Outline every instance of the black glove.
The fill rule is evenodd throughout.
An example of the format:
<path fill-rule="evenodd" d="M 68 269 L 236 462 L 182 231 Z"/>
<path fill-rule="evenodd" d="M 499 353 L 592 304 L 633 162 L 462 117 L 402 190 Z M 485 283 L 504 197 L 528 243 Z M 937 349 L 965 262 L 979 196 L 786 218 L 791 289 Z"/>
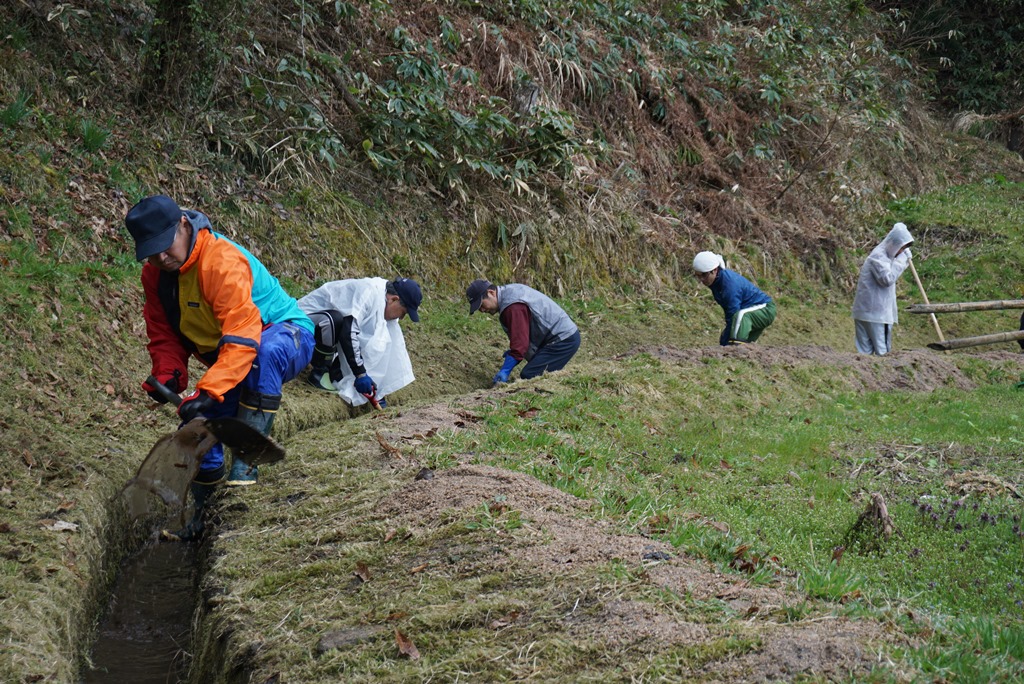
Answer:
<path fill-rule="evenodd" d="M 178 408 L 178 414 L 183 423 L 188 423 L 198 415 L 207 411 L 215 407 L 218 402 L 214 399 L 203 390 L 197 390 L 184 399 Z"/>
<path fill-rule="evenodd" d="M 180 392 L 185 388 L 183 383 L 179 384 L 181 374 L 181 370 L 176 370 L 171 374 L 165 374 L 154 377 L 172 392 L 176 394 Z M 147 382 L 142 382 L 142 388 L 153 401 L 163 404 L 169 401 L 152 386 Z"/>

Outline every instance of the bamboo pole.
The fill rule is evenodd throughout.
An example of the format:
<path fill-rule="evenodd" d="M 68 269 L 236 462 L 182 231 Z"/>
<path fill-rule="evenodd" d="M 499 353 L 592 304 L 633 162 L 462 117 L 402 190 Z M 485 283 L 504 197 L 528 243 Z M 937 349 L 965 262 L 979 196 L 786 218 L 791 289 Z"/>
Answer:
<path fill-rule="evenodd" d="M 986 335 L 948 340 L 927 344 L 929 348 L 937 350 L 949 350 L 995 343 L 1010 341 L 1015 341 L 1024 339 L 1024 330 L 1011 332 L 990 334 Z"/>
<path fill-rule="evenodd" d="M 953 313 L 984 310 L 1024 309 L 1024 300 L 993 300 L 989 301 L 936 304 L 913 304 L 906 309 L 907 313 L 921 314 L 928 313 L 932 314 L 939 313 Z"/>
<path fill-rule="evenodd" d="M 908 264 L 918 288 L 926 304 L 929 304 L 929 301 L 915 267 L 913 263 L 912 259 L 908 259 Z M 933 313 L 931 312 L 930 317 L 937 334 L 940 342 L 945 340 L 937 319 Z"/>

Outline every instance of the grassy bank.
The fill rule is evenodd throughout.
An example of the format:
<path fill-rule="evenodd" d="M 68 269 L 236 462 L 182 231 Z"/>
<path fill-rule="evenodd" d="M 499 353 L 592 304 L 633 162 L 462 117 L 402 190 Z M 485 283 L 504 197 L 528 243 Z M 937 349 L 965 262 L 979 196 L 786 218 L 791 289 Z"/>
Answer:
<path fill-rule="evenodd" d="M 409 406 L 299 433 L 288 440 L 298 459 L 276 471 L 272 485 L 221 499 L 216 561 L 205 579 L 207 637 L 227 632 L 226 666 L 262 679 L 277 672 L 303 681 L 443 679 L 631 680 L 665 676 L 697 679 L 820 676 L 903 680 L 933 672 L 962 681 L 1012 680 L 1020 666 L 1022 567 L 1015 448 L 1021 423 L 1016 382 L 1024 368 L 1017 354 L 947 359 L 913 351 L 874 361 L 817 348 L 655 349 L 580 365 L 550 378 L 427 405 Z M 899 531 L 891 538 L 855 524 L 873 492 L 883 494 Z M 834 657 L 801 661 L 792 650 L 834 648 Z M 405 656 L 396 631 L 416 645 L 419 658 Z M 313 395 L 295 398 L 304 405 L 324 401 Z M 843 636 L 817 631 L 824 622 Z"/>
<path fill-rule="evenodd" d="M 904 315 L 894 341 L 903 354 L 881 361 L 853 357 L 849 289 L 868 244 L 825 284 L 808 278 L 799 261 L 743 251 L 724 241 L 714 245 L 779 301 L 780 315 L 757 350 L 722 351 L 716 347 L 721 315 L 706 289 L 687 276 L 648 291 L 584 289 L 561 300 L 583 330 L 584 344 L 567 373 L 506 392 L 482 392 L 500 361 L 505 339 L 495 318 L 466 315 L 458 281 L 427 286 L 421 325 L 405 327 L 418 378 L 382 417 L 347 411 L 339 401 L 290 385 L 276 433 L 290 451 L 287 463 L 267 470 L 264 487 L 222 499 L 207 592 L 203 635 L 221 651 L 197 653 L 199 664 L 223 673 L 275 673 L 309 681 L 351 678 L 567 676 L 624 679 L 684 671 L 695 679 L 734 676 L 771 662 L 798 672 L 870 672 L 869 655 L 884 652 L 901 664 L 880 678 L 951 667 L 1003 674 L 1019 659 L 1020 550 L 1007 486 L 1019 486 L 1016 356 L 917 353 L 934 335 L 926 318 Z M 5 364 L 14 371 L 0 402 L 5 441 L 0 546 L 5 619 L 0 669 L 6 679 L 72 681 L 113 566 L 132 538 L 109 502 L 158 436 L 175 425 L 168 409 L 152 410 L 137 386 L 147 370 L 136 267 L 116 242 L 95 241 L 86 253 L 11 235 L 0 247 Z M 993 266 L 1020 252 L 1018 186 L 997 181 L 914 200 L 879 219 L 878 236 L 896 218 L 908 220 L 918 239 L 914 259 L 934 301 L 1017 296 L 1001 287 L 1009 273 Z M 874 491 L 888 502 L 900 534 L 878 548 L 846 535 Z M 1015 329 L 1011 311 L 942 317 L 947 336 Z M 936 239 L 946 196 L 984 223 L 971 238 Z M 268 252 L 267 261 L 297 295 L 314 284 L 292 261 Z M 793 655 L 810 637 L 835 649 L 836 658 L 804 662 Z M 396 655 L 395 628 L 420 646 L 420 661 Z M 413 475 L 429 466 L 442 486 L 428 499 Z M 900 285 L 901 305 L 920 300 L 907 277 Z M 947 516 L 972 484 L 988 485 Z M 316 649 L 332 633 L 347 647 Z M 834 547 L 847 547 L 838 566 L 831 562 Z M 371 581 L 351 577 L 363 562 Z"/>

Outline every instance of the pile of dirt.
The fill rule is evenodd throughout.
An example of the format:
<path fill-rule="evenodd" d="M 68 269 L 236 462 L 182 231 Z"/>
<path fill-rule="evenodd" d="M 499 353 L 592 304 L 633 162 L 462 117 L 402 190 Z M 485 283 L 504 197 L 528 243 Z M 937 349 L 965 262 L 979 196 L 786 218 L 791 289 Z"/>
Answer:
<path fill-rule="evenodd" d="M 976 385 L 962 370 L 954 357 L 926 350 L 897 351 L 881 357 L 838 351 L 826 346 L 771 346 L 755 345 L 702 347 L 681 349 L 672 346 L 653 345 L 637 347 L 615 358 L 623 359 L 645 354 L 666 363 L 685 365 L 698 365 L 713 360 L 741 360 L 759 364 L 766 369 L 780 369 L 788 371 L 802 367 L 824 367 L 845 371 L 851 390 L 860 392 L 897 390 L 926 392 L 945 387 L 967 390 L 975 389 Z M 1009 352 L 986 352 L 971 357 L 993 362 L 1009 364 L 1024 372 L 1024 356 Z"/>
<path fill-rule="evenodd" d="M 573 577 L 616 561 L 631 569 L 641 584 L 695 601 L 713 603 L 738 620 L 703 622 L 679 612 L 678 605 L 642 602 L 621 597 L 586 594 L 586 610 L 572 610 L 561 618 L 565 633 L 573 639 L 613 649 L 636 648 L 651 651 L 668 646 L 699 648 L 732 637 L 748 639 L 753 644 L 740 655 L 715 657 L 709 663 L 697 658 L 692 674 L 711 681 L 764 681 L 806 676 L 831 678 L 868 673 L 875 663 L 883 641 L 893 641 L 879 622 L 827 616 L 792 622 L 777 622 L 782 607 L 806 601 L 779 583 L 755 585 L 739 574 L 724 574 L 705 561 L 679 554 L 671 545 L 637 534 L 624 534 L 608 522 L 588 518 L 589 503 L 520 473 L 482 465 L 463 465 L 411 480 L 381 500 L 375 510 L 391 524 L 423 533 L 465 518 L 499 502 L 498 512 L 518 511 L 524 526 L 503 538 L 501 561 L 518 576 L 541 578 Z M 440 404 L 402 413 L 387 421 L 387 434 L 396 444 L 428 434 L 467 428 L 467 411 Z M 739 353 L 768 362 L 783 362 L 835 352 L 807 350 L 788 357 L 779 350 L 751 349 Z M 421 465 L 405 458 L 402 463 L 411 475 Z M 678 350 L 660 352 L 671 358 L 686 358 L 686 353 Z M 707 350 L 690 350 L 690 359 L 699 360 Z"/>

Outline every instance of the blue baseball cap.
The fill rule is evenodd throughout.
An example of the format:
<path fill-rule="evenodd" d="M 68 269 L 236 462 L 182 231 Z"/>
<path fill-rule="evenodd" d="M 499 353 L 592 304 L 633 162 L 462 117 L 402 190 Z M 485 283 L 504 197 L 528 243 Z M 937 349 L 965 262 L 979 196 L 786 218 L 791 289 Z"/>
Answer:
<path fill-rule="evenodd" d="M 137 261 L 142 261 L 153 255 L 166 251 L 173 244 L 183 213 L 174 200 L 164 195 L 156 195 L 143 199 L 130 209 L 125 218 L 125 225 L 135 241 Z"/>
<path fill-rule="evenodd" d="M 417 310 L 422 301 L 422 293 L 419 284 L 414 280 L 407 278 L 398 278 L 391 283 L 394 288 L 411 321 L 415 323 L 419 323 L 419 318 Z"/>

